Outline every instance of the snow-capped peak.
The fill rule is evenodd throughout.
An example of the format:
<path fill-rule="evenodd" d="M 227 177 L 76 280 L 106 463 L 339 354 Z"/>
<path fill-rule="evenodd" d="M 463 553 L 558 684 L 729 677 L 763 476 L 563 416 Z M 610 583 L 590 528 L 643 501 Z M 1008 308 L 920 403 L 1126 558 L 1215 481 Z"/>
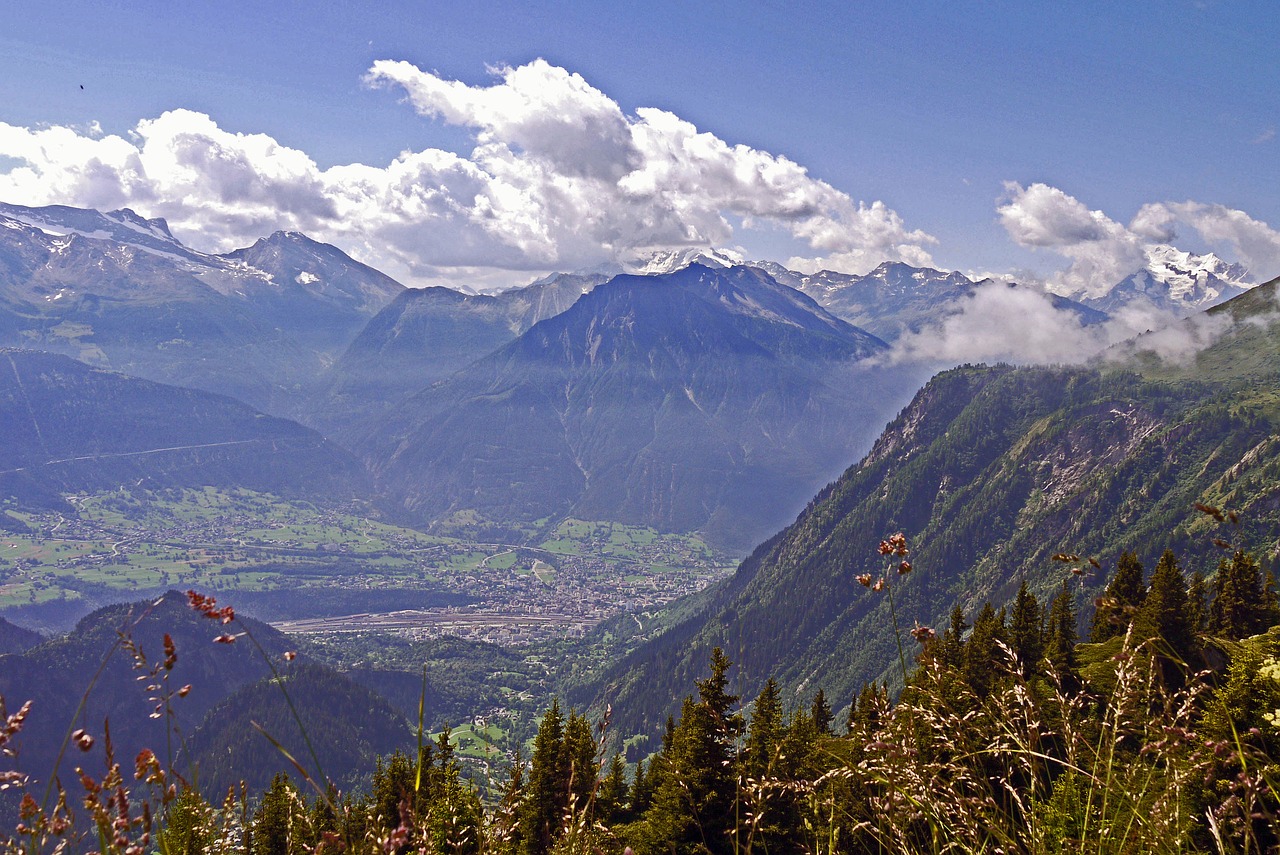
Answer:
<path fill-rule="evenodd" d="M 1181 298 L 1196 288 L 1197 284 L 1206 282 L 1212 277 L 1233 285 L 1249 285 L 1249 273 L 1242 265 L 1227 262 L 1212 253 L 1198 255 L 1167 245 L 1158 245 L 1147 250 L 1148 259 L 1147 270 L 1153 278 L 1169 286 L 1172 297 Z"/>
<path fill-rule="evenodd" d="M 655 275 L 671 273 L 685 268 L 695 263 L 715 269 L 722 269 L 744 264 L 744 256 L 732 250 L 705 247 L 679 250 L 662 250 L 624 262 L 622 266 L 626 272 L 642 275 Z"/>
<path fill-rule="evenodd" d="M 1147 264 L 1100 295 L 1078 295 L 1074 297 L 1089 306 L 1110 313 L 1130 304 L 1143 304 L 1181 317 L 1208 308 L 1237 296 L 1252 287 L 1249 273 L 1242 265 L 1228 262 L 1211 253 L 1199 255 L 1167 245 L 1157 245 L 1147 249 Z"/>

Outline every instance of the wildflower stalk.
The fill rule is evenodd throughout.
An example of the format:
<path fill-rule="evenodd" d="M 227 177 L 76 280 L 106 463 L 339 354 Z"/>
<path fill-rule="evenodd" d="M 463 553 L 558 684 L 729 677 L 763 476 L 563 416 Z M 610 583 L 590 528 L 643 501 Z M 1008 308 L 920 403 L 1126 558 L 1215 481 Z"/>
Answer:
<path fill-rule="evenodd" d="M 89 696 L 104 672 L 110 660 L 129 636 L 129 631 L 140 623 L 157 603 L 152 603 L 131 625 L 127 619 L 123 628 L 119 630 L 115 641 L 104 656 L 80 699 L 79 703 L 64 733 L 63 739 L 53 764 L 40 805 L 41 813 L 47 809 L 49 801 L 61 762 L 72 738 L 76 723 L 86 707 Z"/>
<path fill-rule="evenodd" d="M 237 621 L 241 629 L 240 634 L 248 638 L 270 670 L 299 729 L 319 777 L 328 783 L 328 779 L 294 703 L 274 662 L 244 622 L 238 621 L 233 608 L 229 606 L 217 608 L 215 599 L 189 589 L 187 593 L 190 606 L 208 618 L 218 621 L 224 625 Z M 271 740 L 282 753 L 302 771 L 306 780 L 332 810 L 336 810 L 326 788 L 322 788 L 294 759 L 287 754 L 275 740 Z M 225 634 L 214 640 L 225 643 L 233 643 L 238 636 Z M 291 659 L 294 654 L 288 653 L 285 657 Z"/>
<path fill-rule="evenodd" d="M 896 609 L 893 596 L 893 585 L 886 585 L 888 597 L 895 633 L 895 638 L 902 675 L 904 688 L 906 687 L 908 680 L 907 668 L 905 662 L 905 656 L 901 639 L 901 632 L 896 613 Z"/>

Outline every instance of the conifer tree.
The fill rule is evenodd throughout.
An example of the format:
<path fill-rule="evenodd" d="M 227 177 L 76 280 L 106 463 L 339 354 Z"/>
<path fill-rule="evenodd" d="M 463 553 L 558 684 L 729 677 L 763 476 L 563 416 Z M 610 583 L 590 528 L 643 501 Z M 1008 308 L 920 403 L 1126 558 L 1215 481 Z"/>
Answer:
<path fill-rule="evenodd" d="M 969 626 L 965 619 L 962 606 L 956 604 L 952 609 L 949 626 L 944 632 L 938 650 L 942 664 L 955 669 L 961 668 L 963 664 L 964 635 Z"/>
<path fill-rule="evenodd" d="M 213 841 L 215 831 L 212 825 L 213 810 L 194 787 L 183 787 L 167 811 L 163 828 L 159 836 L 160 850 L 168 855 L 202 855 Z"/>
<path fill-rule="evenodd" d="M 1018 658 L 1022 675 L 1025 679 L 1035 672 L 1044 653 L 1044 617 L 1043 610 L 1035 596 L 1031 594 L 1025 579 L 1020 586 L 1014 605 L 1008 630 L 1009 644 Z"/>
<path fill-rule="evenodd" d="M 820 734 L 824 736 L 831 736 L 831 726 L 834 716 L 826 697 L 823 689 L 819 688 L 812 701 L 810 711 L 814 724 Z"/>
<path fill-rule="evenodd" d="M 1144 596 L 1144 569 L 1135 552 L 1127 551 L 1121 554 L 1114 576 L 1108 584 L 1101 603 L 1093 615 L 1089 638 L 1091 642 L 1099 643 L 1125 633 L 1137 608 L 1142 603 Z"/>
<path fill-rule="evenodd" d="M 290 855 L 292 844 L 296 795 L 287 775 L 283 773 L 277 773 L 254 814 L 252 830 L 252 855 Z"/>
<path fill-rule="evenodd" d="M 769 774 L 772 763 L 776 756 L 782 734 L 782 717 L 777 685 L 773 678 L 769 678 L 754 703 L 744 754 L 744 774 L 759 781 Z"/>
<path fill-rule="evenodd" d="M 1277 589 L 1276 579 L 1272 570 L 1268 569 L 1265 574 L 1263 587 L 1261 623 L 1262 631 L 1280 623 L 1280 593 Z"/>
<path fill-rule="evenodd" d="M 545 855 L 550 849 L 555 836 L 561 826 L 567 802 L 567 770 L 564 765 L 564 722 L 557 699 L 553 699 L 551 706 L 543 716 L 535 740 L 526 794 L 520 813 L 524 837 L 524 851 L 529 855 Z"/>
<path fill-rule="evenodd" d="M 610 759 L 607 772 L 601 781 L 596 800 L 595 816 L 607 826 L 613 826 L 625 820 L 628 791 L 625 769 L 625 763 L 620 753 L 615 752 Z"/>
<path fill-rule="evenodd" d="M 1208 588 L 1203 574 L 1198 568 L 1193 571 L 1187 594 L 1187 605 L 1188 625 L 1193 636 L 1198 636 L 1206 631 L 1209 617 Z"/>
<path fill-rule="evenodd" d="M 598 770 L 596 755 L 596 746 L 589 720 L 571 710 L 569 717 L 565 725 L 560 768 L 564 777 L 560 787 L 570 795 L 577 810 L 583 809 L 595 787 Z"/>
<path fill-rule="evenodd" d="M 715 648 L 711 660 L 711 676 L 697 682 L 699 701 L 685 698 L 680 719 L 671 735 L 669 752 L 664 752 L 664 765 L 646 821 L 653 845 L 663 850 L 688 851 L 704 849 L 712 853 L 731 852 L 730 830 L 734 822 L 732 804 L 736 794 L 736 740 L 742 729 L 742 719 L 731 711 L 738 698 L 727 692 L 727 672 L 731 664 L 720 648 Z"/>
<path fill-rule="evenodd" d="M 1079 686 L 1075 647 L 1078 639 L 1076 623 L 1076 614 L 1073 603 L 1074 599 L 1069 580 L 1064 578 L 1061 589 L 1051 602 L 1046 627 L 1045 658 L 1057 673 L 1065 688 L 1072 691 Z"/>
<path fill-rule="evenodd" d="M 964 646 L 963 665 L 963 677 L 978 697 L 986 697 L 997 682 L 1000 669 L 998 643 L 1004 642 L 1006 630 L 1002 613 L 997 613 L 988 601 L 976 619 L 968 643 Z"/>
<path fill-rule="evenodd" d="M 650 768 L 647 772 L 645 762 L 642 757 L 637 763 L 635 775 L 628 800 L 631 816 L 639 816 L 644 814 L 649 808 L 652 802 L 653 784 L 652 767 L 655 761 L 650 760 Z"/>
<path fill-rule="evenodd" d="M 1168 686 L 1181 686 L 1185 678 L 1186 666 L 1193 658 L 1195 643 L 1188 614 L 1188 598 L 1186 582 L 1173 551 L 1165 550 L 1152 574 L 1150 587 L 1134 621 L 1132 630 L 1135 642 L 1151 644 L 1160 661 L 1162 674 Z"/>
<path fill-rule="evenodd" d="M 1220 562 L 1214 582 L 1214 596 L 1210 612 L 1210 632 L 1215 635 L 1231 639 L 1245 638 L 1264 630 L 1268 621 L 1267 608 L 1267 594 L 1258 564 L 1253 557 L 1242 550 L 1236 550 L 1230 561 L 1224 559 Z"/>

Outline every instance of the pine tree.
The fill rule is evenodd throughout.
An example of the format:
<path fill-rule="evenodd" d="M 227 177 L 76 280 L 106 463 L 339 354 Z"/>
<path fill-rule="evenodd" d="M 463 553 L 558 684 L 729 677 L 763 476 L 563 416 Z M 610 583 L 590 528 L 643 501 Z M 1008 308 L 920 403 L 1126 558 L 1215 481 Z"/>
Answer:
<path fill-rule="evenodd" d="M 643 758 L 637 761 L 635 776 L 628 799 L 631 816 L 642 816 L 649 808 L 652 802 L 653 788 L 652 765 L 654 761 L 650 760 L 650 771 L 646 774 L 646 766 Z"/>
<path fill-rule="evenodd" d="M 524 837 L 524 851 L 529 855 L 545 855 L 550 849 L 555 836 L 561 827 L 567 802 L 567 771 L 564 766 L 564 723 L 557 698 L 552 700 L 552 704 L 542 718 L 535 740 L 526 794 L 520 813 Z"/>
<path fill-rule="evenodd" d="M 1280 593 L 1277 589 L 1276 579 L 1272 570 L 1268 569 L 1265 574 L 1264 579 L 1260 623 L 1263 630 L 1280 624 Z"/>
<path fill-rule="evenodd" d="M 963 608 L 957 603 L 952 609 L 949 626 L 944 632 L 938 654 L 943 665 L 956 669 L 962 668 L 963 663 L 964 636 L 969 626 L 965 620 Z"/>
<path fill-rule="evenodd" d="M 1197 568 L 1192 575 L 1187 594 L 1187 607 L 1188 623 L 1191 633 L 1197 637 L 1206 631 L 1209 615 L 1208 592 L 1206 580 L 1202 572 Z"/>
<path fill-rule="evenodd" d="M 607 826 L 612 826 L 626 820 L 626 804 L 628 793 L 624 761 L 620 753 L 615 752 L 610 759 L 607 772 L 601 781 L 596 799 L 595 816 Z"/>
<path fill-rule="evenodd" d="M 974 693 L 981 698 L 986 697 L 997 682 L 1001 668 L 998 644 L 1004 640 L 1006 630 L 1002 613 L 997 613 L 988 601 L 975 620 L 970 638 L 964 649 L 962 675 Z"/>
<path fill-rule="evenodd" d="M 183 787 L 165 815 L 164 827 L 159 836 L 160 850 L 168 855 L 202 855 L 215 838 L 215 829 L 212 823 L 213 810 L 194 787 Z"/>
<path fill-rule="evenodd" d="M 252 831 L 252 843 L 253 855 L 290 855 L 292 843 L 296 794 L 286 774 L 277 772 L 254 815 Z"/>
<path fill-rule="evenodd" d="M 1162 673 L 1169 686 L 1180 686 L 1184 680 L 1186 665 L 1193 657 L 1195 645 L 1188 614 L 1188 599 L 1186 581 L 1173 552 L 1167 549 L 1162 555 L 1152 575 L 1150 587 L 1133 623 L 1134 642 L 1150 644 L 1160 660 Z"/>
<path fill-rule="evenodd" d="M 1214 635 L 1230 639 L 1240 639 L 1256 634 L 1266 628 L 1267 593 L 1255 558 L 1241 550 L 1237 550 L 1230 561 L 1223 559 L 1220 563 L 1214 582 L 1214 596 L 1210 611 L 1210 632 Z"/>
<path fill-rule="evenodd" d="M 770 677 L 754 703 L 744 754 L 744 772 L 747 777 L 761 780 L 769 774 L 779 746 L 782 734 L 782 718 L 777 683 Z"/>
<path fill-rule="evenodd" d="M 571 710 L 564 729 L 560 767 L 565 777 L 560 785 L 562 790 L 571 795 L 576 810 L 583 810 L 596 784 L 598 769 L 595 744 L 589 719 Z"/>
<path fill-rule="evenodd" d="M 810 712 L 815 726 L 821 735 L 828 736 L 832 733 L 831 726 L 834 716 L 823 690 L 819 687 L 812 701 Z"/>
<path fill-rule="evenodd" d="M 735 743 L 743 727 L 741 718 L 731 711 L 738 698 L 727 692 L 727 672 L 731 664 L 719 647 L 712 652 L 710 677 L 697 682 L 699 702 L 686 697 L 679 721 L 671 734 L 669 751 L 662 754 L 664 767 L 654 793 L 652 806 L 645 817 L 651 842 L 661 850 L 690 851 L 701 847 L 712 853 L 731 852 L 730 830 L 734 822 L 732 806 L 737 791 Z"/>
<path fill-rule="evenodd" d="M 1068 579 L 1064 579 L 1060 592 L 1051 600 L 1046 629 L 1045 658 L 1057 674 L 1065 689 L 1072 691 L 1080 685 L 1078 675 L 1075 647 L 1078 639 L 1076 623 L 1076 614 L 1073 603 L 1074 598 Z"/>
<path fill-rule="evenodd" d="M 847 724 L 847 733 L 857 741 L 865 741 L 878 730 L 883 716 L 888 709 L 887 688 L 882 696 L 875 684 L 864 684 L 851 705 Z"/>
<path fill-rule="evenodd" d="M 1044 617 L 1043 610 L 1035 596 L 1031 594 L 1024 579 L 1015 600 L 1008 632 L 1010 645 L 1017 657 L 1022 675 L 1025 679 L 1035 672 L 1044 653 Z"/>
<path fill-rule="evenodd" d="M 1126 551 L 1120 556 L 1115 573 L 1107 587 L 1101 603 L 1093 615 L 1090 630 L 1090 641 L 1099 643 L 1125 633 L 1144 597 L 1144 568 L 1133 551 Z"/>

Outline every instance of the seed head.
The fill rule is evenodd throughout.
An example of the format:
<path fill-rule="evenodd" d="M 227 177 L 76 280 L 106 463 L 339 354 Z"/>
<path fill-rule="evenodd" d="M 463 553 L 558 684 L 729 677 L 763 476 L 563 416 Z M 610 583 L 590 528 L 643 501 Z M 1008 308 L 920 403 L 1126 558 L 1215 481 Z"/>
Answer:
<path fill-rule="evenodd" d="M 936 633 L 932 628 L 917 624 L 910 632 L 914 639 L 921 644 L 936 638 Z"/>

